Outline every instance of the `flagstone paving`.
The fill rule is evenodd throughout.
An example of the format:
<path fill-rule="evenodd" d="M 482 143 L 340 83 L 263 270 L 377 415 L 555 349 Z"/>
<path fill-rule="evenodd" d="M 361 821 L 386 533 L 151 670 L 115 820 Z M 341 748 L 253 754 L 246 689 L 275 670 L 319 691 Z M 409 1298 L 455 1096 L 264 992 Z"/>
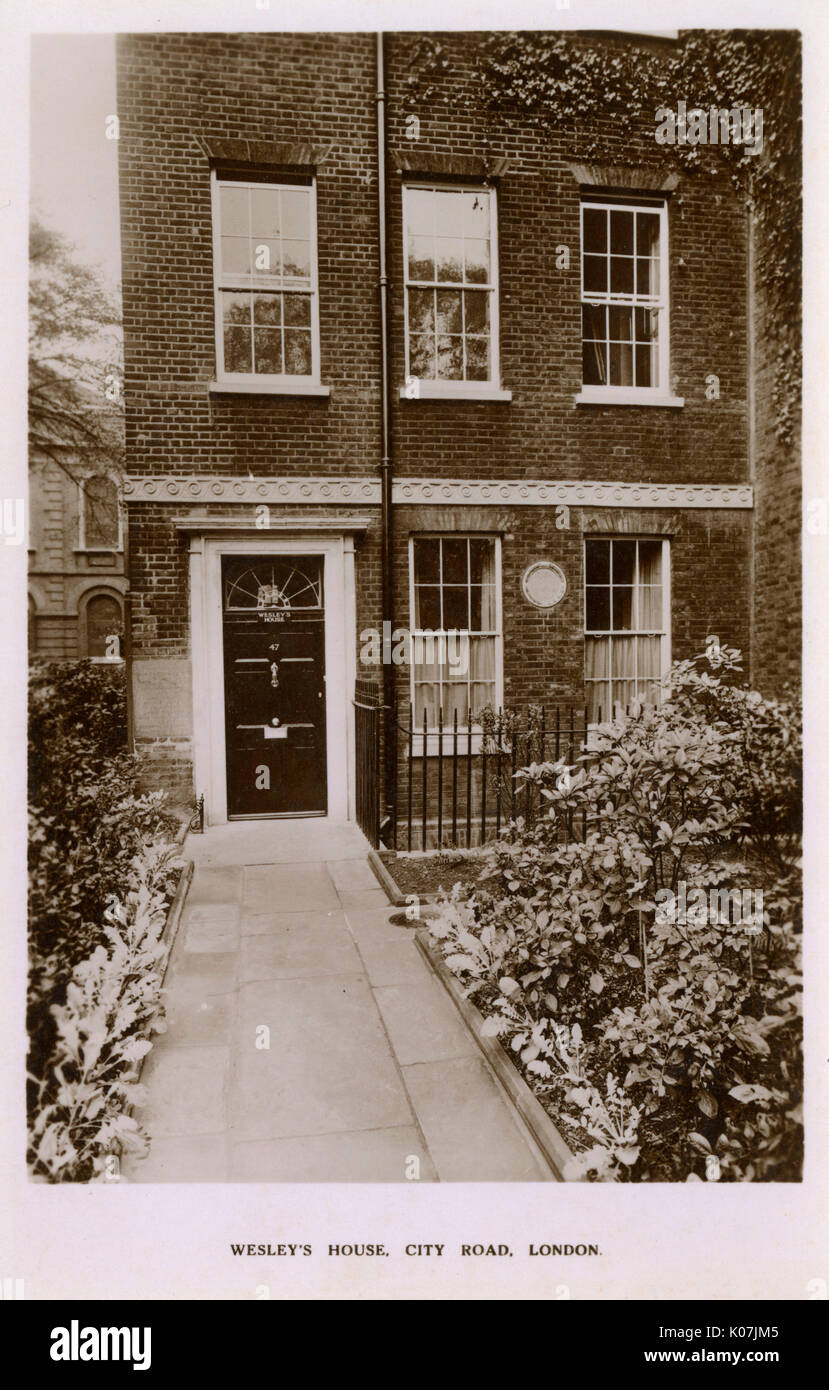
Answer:
<path fill-rule="evenodd" d="M 356 827 L 319 820 L 232 823 L 188 840 L 186 849 L 196 866 L 164 983 L 168 1030 L 157 1038 L 141 1075 L 148 1099 L 138 1116 L 153 1140 L 147 1158 L 124 1160 L 124 1174 L 131 1182 L 292 1182 L 405 1181 L 418 1158 L 420 1181 L 549 1181 L 553 1176 L 513 1111 L 438 980 L 417 951 L 411 929 L 389 923 L 393 910 L 367 863 L 367 842 Z"/>

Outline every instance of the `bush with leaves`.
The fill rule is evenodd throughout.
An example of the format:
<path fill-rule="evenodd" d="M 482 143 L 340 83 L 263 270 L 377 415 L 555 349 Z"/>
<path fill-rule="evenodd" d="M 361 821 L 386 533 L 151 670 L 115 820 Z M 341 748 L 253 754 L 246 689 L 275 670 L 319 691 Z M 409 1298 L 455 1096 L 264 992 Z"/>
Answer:
<path fill-rule="evenodd" d="M 155 846 L 131 863 L 132 887 L 121 902 L 114 897 L 103 917 L 101 944 L 85 959 L 76 964 L 66 987 L 64 1002 L 51 1005 L 55 1026 L 55 1043 L 43 1076 L 32 1078 L 38 1094 L 31 1131 L 29 1157 L 32 1173 L 53 1182 L 94 1180 L 109 1177 L 114 1153 L 146 1148 L 146 1138 L 129 1109 L 143 1101 L 142 1089 L 132 1076 L 135 1066 L 151 1048 L 150 1031 L 163 1031 L 163 1024 L 157 1017 L 163 974 L 164 945 L 161 940 L 168 900 L 158 886 L 171 859 L 170 847 Z"/>
<path fill-rule="evenodd" d="M 107 940 L 105 914 L 113 898 L 123 900 L 134 886 L 135 863 L 152 846 L 170 841 L 178 824 L 168 811 L 163 793 L 142 793 L 139 784 L 140 762 L 125 749 L 126 697 L 123 668 L 87 663 L 68 665 L 36 665 L 30 675 L 29 773 L 29 989 L 27 1023 L 29 1034 L 30 1114 L 41 1104 L 38 1088 L 47 1075 L 48 1061 L 56 1042 L 54 1004 L 63 1005 L 71 972 Z M 172 896 L 179 869 L 163 856 L 155 859 L 157 878 L 151 886 L 168 900 Z"/>
<path fill-rule="evenodd" d="M 797 1179 L 801 1144 L 799 844 L 801 737 L 796 711 L 737 685 L 740 653 L 718 648 L 716 654 L 674 666 L 670 697 L 658 708 L 633 707 L 632 718 L 598 727 L 577 765 L 538 763 L 521 771 L 550 809 L 531 829 L 518 822 L 509 838 L 491 845 L 479 884 L 464 894 L 458 889 L 430 929 L 444 956 L 554 1113 L 581 1143 L 583 1129 L 596 1141 L 580 1170 L 591 1177 L 650 1181 L 715 1175 L 738 1180 Z M 750 920 L 728 920 L 728 893 L 749 888 L 762 905 Z M 577 1073 L 561 1065 L 560 1029 L 577 1034 L 582 1052 Z M 683 890 L 714 905 L 714 911 L 669 912 Z"/>

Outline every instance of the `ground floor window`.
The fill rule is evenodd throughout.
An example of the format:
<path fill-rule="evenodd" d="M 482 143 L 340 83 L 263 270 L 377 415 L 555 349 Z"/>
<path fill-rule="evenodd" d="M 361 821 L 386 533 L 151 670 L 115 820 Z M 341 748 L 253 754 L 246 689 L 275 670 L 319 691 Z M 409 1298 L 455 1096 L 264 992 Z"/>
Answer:
<path fill-rule="evenodd" d="M 619 708 L 626 709 L 637 697 L 656 704 L 661 698 L 661 681 L 668 664 L 669 618 L 669 543 L 663 539 L 627 538 L 589 539 L 585 543 L 585 679 L 587 703 L 591 722 L 611 718 Z"/>
<path fill-rule="evenodd" d="M 437 729 L 441 713 L 444 727 L 452 729 L 456 714 L 458 727 L 469 728 L 470 719 L 487 706 L 496 707 L 500 702 L 501 639 L 499 538 L 490 536 L 423 536 L 411 538 L 410 567 L 411 599 L 411 690 L 415 727 L 422 729 L 425 715 L 428 728 Z"/>
<path fill-rule="evenodd" d="M 122 658 L 123 615 L 120 599 L 113 594 L 96 594 L 87 600 L 85 607 L 86 645 L 86 654 L 89 659 L 100 660 L 117 660 Z"/>

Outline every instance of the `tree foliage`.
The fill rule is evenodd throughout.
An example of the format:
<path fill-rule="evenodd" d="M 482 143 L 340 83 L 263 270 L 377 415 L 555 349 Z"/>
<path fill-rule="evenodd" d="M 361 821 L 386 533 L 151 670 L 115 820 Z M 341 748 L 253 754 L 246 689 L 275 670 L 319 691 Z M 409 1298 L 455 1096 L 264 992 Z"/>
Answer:
<path fill-rule="evenodd" d="M 74 480 L 96 470 L 116 476 L 123 464 L 123 411 L 121 395 L 120 311 L 93 269 L 78 262 L 67 239 L 33 219 L 30 232 L 29 365 L 28 399 L 30 464 L 53 463 Z"/>

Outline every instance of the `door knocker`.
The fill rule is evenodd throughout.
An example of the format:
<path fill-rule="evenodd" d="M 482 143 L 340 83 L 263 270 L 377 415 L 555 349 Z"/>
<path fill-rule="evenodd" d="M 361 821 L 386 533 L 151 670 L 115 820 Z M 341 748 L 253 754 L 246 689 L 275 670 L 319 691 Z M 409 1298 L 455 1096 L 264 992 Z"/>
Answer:
<path fill-rule="evenodd" d="M 279 684 L 278 675 L 279 664 L 275 659 L 271 664 L 271 684 L 273 688 L 277 688 Z"/>

